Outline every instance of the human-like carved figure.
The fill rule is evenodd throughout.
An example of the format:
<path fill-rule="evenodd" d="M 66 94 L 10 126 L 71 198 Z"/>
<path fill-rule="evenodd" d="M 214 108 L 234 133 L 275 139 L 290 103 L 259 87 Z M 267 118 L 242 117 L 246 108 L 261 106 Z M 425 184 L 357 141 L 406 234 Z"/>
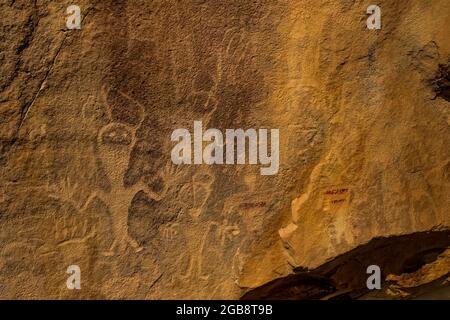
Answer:
<path fill-rule="evenodd" d="M 5 202 L 7 198 L 6 197 L 3 187 L 0 186 L 0 204 L 4 202 L 4 200 Z"/>
<path fill-rule="evenodd" d="M 211 121 L 219 103 L 220 89 L 223 82 L 236 78 L 237 73 L 246 56 L 250 55 L 250 49 L 245 35 L 241 34 L 239 30 L 231 28 L 225 32 L 217 54 L 217 61 L 215 71 L 210 75 L 212 79 L 212 85 L 199 91 L 196 90 L 193 85 L 188 100 L 194 112 L 199 112 L 202 118 L 203 123 L 207 124 Z M 192 177 L 192 186 L 193 206 L 189 211 L 191 218 L 195 221 L 204 213 L 208 200 L 212 193 L 215 180 L 215 175 L 209 167 L 206 171 L 199 172 Z"/>
<path fill-rule="evenodd" d="M 97 139 L 99 157 L 102 163 L 105 172 L 110 184 L 110 192 L 98 191 L 92 198 L 98 197 L 108 206 L 111 215 L 112 225 L 115 240 L 107 255 L 112 255 L 116 252 L 123 252 L 129 245 L 137 252 L 143 249 L 136 240 L 130 237 L 128 230 L 128 212 L 130 203 L 135 195 L 140 191 L 144 191 L 151 199 L 158 201 L 162 199 L 162 194 L 151 191 L 143 181 L 128 187 L 124 183 L 124 179 L 126 174 L 131 153 L 136 142 L 136 132 L 144 120 L 144 107 L 132 98 L 119 91 L 117 93 L 129 103 L 139 107 L 140 112 L 140 119 L 136 125 L 131 125 L 127 123 L 111 122 L 100 129 Z M 102 96 L 106 97 L 107 93 Z M 111 120 L 111 113 L 109 114 Z"/>
<path fill-rule="evenodd" d="M 177 262 L 181 265 L 184 259 L 187 259 L 187 266 L 184 272 L 181 272 L 178 276 L 179 280 L 183 282 L 189 279 L 193 279 L 197 281 L 205 281 L 209 279 L 209 275 L 204 271 L 203 264 L 203 253 L 207 244 L 210 231 L 214 223 L 207 226 L 199 244 L 198 242 L 196 250 L 192 250 L 187 256 L 181 256 Z"/>
<path fill-rule="evenodd" d="M 204 210 L 210 195 L 213 189 L 212 188 L 215 179 L 213 175 L 208 173 L 198 173 L 193 176 L 192 179 L 193 204 L 193 207 L 189 211 L 190 215 L 194 221 L 197 220 Z"/>

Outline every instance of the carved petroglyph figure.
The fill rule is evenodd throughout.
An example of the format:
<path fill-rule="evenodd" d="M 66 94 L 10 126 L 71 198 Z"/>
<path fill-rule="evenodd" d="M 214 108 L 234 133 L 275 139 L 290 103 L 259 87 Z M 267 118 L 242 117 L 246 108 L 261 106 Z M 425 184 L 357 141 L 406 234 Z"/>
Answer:
<path fill-rule="evenodd" d="M 182 184 L 185 179 L 186 175 L 186 171 L 184 171 L 182 167 L 174 165 L 169 161 L 163 168 L 158 171 L 157 174 L 148 181 L 144 181 L 147 182 L 156 189 L 152 195 L 159 200 L 161 200 L 168 196 L 169 190 L 171 187 L 176 189 L 177 185 Z"/>
<path fill-rule="evenodd" d="M 207 173 L 199 173 L 195 174 L 192 178 L 193 205 L 193 206 L 189 211 L 190 215 L 195 222 L 204 210 L 210 195 L 212 191 L 212 187 L 215 178 L 212 174 L 205 172 Z"/>
<path fill-rule="evenodd" d="M 205 125 L 209 125 L 210 121 L 218 107 L 220 102 L 220 89 L 223 89 L 224 82 L 236 81 L 238 71 L 242 69 L 245 56 L 250 54 L 250 49 L 247 36 L 238 30 L 233 28 L 226 31 L 220 45 L 220 49 L 217 52 L 215 67 L 215 72 L 208 72 L 201 70 L 192 81 L 190 88 L 190 92 L 187 99 L 191 109 L 196 113 L 201 116 L 201 119 Z M 207 81 L 206 84 L 202 84 L 200 88 L 195 85 L 197 78 L 202 78 L 206 72 L 211 81 Z"/>
<path fill-rule="evenodd" d="M 212 80 L 212 84 L 210 88 L 197 91 L 193 88 L 188 100 L 196 111 L 201 111 L 201 119 L 204 125 L 208 125 L 218 107 L 220 91 L 222 83 L 231 79 L 235 79 L 237 73 L 243 62 L 246 55 L 250 54 L 247 36 L 243 34 L 236 29 L 231 28 L 225 32 L 219 49 L 217 55 L 217 60 L 215 74 L 211 75 Z M 210 167 L 202 171 L 198 171 L 192 178 L 193 207 L 188 211 L 194 222 L 201 216 L 207 206 L 208 200 L 212 193 L 214 183 L 216 178 Z"/>
<path fill-rule="evenodd" d="M 218 235 L 219 237 L 221 246 L 225 246 L 226 242 L 228 241 L 232 241 L 234 237 L 240 234 L 240 229 L 238 225 L 233 223 L 229 223 L 227 219 L 225 219 L 222 226 L 219 229 Z"/>
<path fill-rule="evenodd" d="M 144 120 L 144 108 L 141 104 L 122 92 L 116 91 L 118 95 L 130 104 L 137 106 L 140 111 L 139 120 L 136 125 L 131 125 L 127 123 L 111 122 L 100 129 L 97 140 L 99 157 L 110 184 L 110 192 L 98 191 L 95 196 L 100 198 L 108 207 L 111 215 L 113 232 L 115 240 L 108 255 L 117 252 L 123 252 L 129 245 L 137 252 L 143 249 L 135 240 L 131 238 L 128 232 L 128 212 L 130 203 L 136 194 L 140 191 L 146 192 L 149 197 L 157 201 L 161 200 L 162 195 L 149 189 L 147 185 L 142 181 L 128 187 L 124 185 L 124 178 L 127 170 L 131 152 L 136 142 L 136 132 Z M 107 99 L 108 92 L 105 91 L 103 96 L 108 107 L 109 116 L 112 120 L 111 108 L 110 110 Z"/>
<path fill-rule="evenodd" d="M 172 240 L 177 236 L 179 232 L 178 231 L 179 225 L 180 224 L 171 222 L 165 225 L 161 225 L 159 229 L 160 232 L 164 240 Z"/>
<path fill-rule="evenodd" d="M 239 217 L 245 225 L 248 232 L 262 228 L 267 207 L 266 194 L 259 192 L 244 192 L 232 196 L 225 200 L 223 212 L 225 219 L 229 220 L 233 217 Z"/>
<path fill-rule="evenodd" d="M 249 42 L 249 38 L 247 34 L 236 28 L 230 28 L 225 32 L 222 45 L 223 49 L 220 55 L 220 60 L 221 76 L 224 69 L 226 72 L 228 77 L 232 79 L 236 79 L 238 74 L 239 70 L 242 70 L 243 64 L 245 61 L 245 57 L 250 55 L 252 47 Z"/>
<path fill-rule="evenodd" d="M 210 277 L 211 268 L 214 268 L 211 263 L 205 264 L 203 260 L 207 260 L 212 256 L 221 257 L 225 254 L 226 242 L 231 241 L 240 234 L 240 229 L 238 225 L 230 222 L 226 219 L 224 219 L 223 223 L 209 222 L 206 228 L 199 226 L 204 232 L 199 241 L 195 241 L 196 245 L 186 252 L 190 253 L 185 256 L 181 256 L 178 260 L 178 264 L 185 267 L 184 271 L 179 274 L 178 279 L 181 281 L 185 281 L 188 279 L 200 281 L 207 281 Z"/>
<path fill-rule="evenodd" d="M 63 180 L 52 184 L 46 185 L 45 189 L 49 197 L 63 202 L 65 205 L 60 208 L 61 212 L 55 217 L 54 234 L 55 235 L 53 240 L 56 246 L 61 246 L 73 243 L 83 243 L 95 236 L 95 226 L 91 225 L 86 211 L 95 196 L 92 192 L 83 204 L 78 199 L 79 191 L 80 187 L 68 177 Z"/>
<path fill-rule="evenodd" d="M 185 271 L 178 276 L 179 280 L 184 281 L 188 279 L 192 279 L 200 281 L 203 280 L 208 280 L 209 277 L 210 276 L 203 271 L 203 256 L 202 254 L 205 248 L 208 239 L 209 231 L 212 225 L 209 225 L 202 237 L 198 250 L 189 250 L 190 254 L 186 256 L 181 256 L 178 262 L 181 266 L 183 263 L 183 259 L 187 259 L 187 265 Z"/>

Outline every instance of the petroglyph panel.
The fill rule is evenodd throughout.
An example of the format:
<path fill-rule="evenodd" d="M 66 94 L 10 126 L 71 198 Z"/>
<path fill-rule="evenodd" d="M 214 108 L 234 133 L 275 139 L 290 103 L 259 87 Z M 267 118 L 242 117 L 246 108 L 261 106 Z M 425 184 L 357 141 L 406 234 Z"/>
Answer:
<path fill-rule="evenodd" d="M 352 250 L 377 250 L 377 259 L 399 261 L 385 264 L 395 265 L 397 285 L 413 287 L 447 273 L 442 253 L 449 244 L 444 233 L 449 227 L 449 146 L 448 70 L 450 51 L 448 23 L 449 1 L 437 0 L 424 5 L 423 0 L 400 0 L 381 3 L 383 18 L 382 30 L 368 30 L 365 23 L 367 5 L 359 1 L 265 0 L 198 1 L 194 0 L 78 1 L 81 12 L 81 29 L 67 30 L 66 2 L 17 0 L 1 2 L 0 62 L 0 298 L 137 299 L 239 298 L 258 286 L 265 295 L 265 284 L 281 278 L 280 292 L 266 297 L 283 297 L 292 292 L 291 274 L 303 276 L 301 271 L 321 269 L 332 296 L 339 296 L 342 288 L 358 288 L 346 272 L 355 268 Z M 278 175 L 262 177 L 253 165 L 173 165 L 169 154 L 173 146 L 170 135 L 177 128 L 190 128 L 195 121 L 202 121 L 203 127 L 219 129 L 278 128 L 280 132 L 280 163 Z M 395 256 L 380 249 L 403 242 L 396 237 L 407 234 L 409 239 L 429 239 L 426 245 L 410 246 Z M 66 290 L 67 266 L 79 265 L 82 271 L 82 290 Z M 311 280 L 307 287 L 316 293 L 322 287 Z M 401 273 L 426 274 L 417 281 Z M 380 245 L 370 242 L 377 238 L 391 239 Z M 329 267 L 328 262 L 343 263 Z"/>

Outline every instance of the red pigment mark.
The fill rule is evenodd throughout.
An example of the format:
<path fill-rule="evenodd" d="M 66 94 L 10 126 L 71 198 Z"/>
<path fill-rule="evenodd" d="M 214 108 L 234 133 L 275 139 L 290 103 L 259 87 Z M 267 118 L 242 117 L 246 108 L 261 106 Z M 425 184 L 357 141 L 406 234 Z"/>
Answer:
<path fill-rule="evenodd" d="M 342 188 L 344 189 L 337 189 L 329 190 L 324 193 L 326 195 L 330 195 L 343 194 L 347 192 L 349 190 L 346 188 Z"/>

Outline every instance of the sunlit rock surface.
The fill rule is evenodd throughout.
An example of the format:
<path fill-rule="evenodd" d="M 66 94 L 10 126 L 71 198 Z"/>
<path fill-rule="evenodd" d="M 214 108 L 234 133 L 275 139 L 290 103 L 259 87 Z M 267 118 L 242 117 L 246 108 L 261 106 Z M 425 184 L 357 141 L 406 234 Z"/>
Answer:
<path fill-rule="evenodd" d="M 1 0 L 0 33 L 0 298 L 132 298 L 143 299 L 208 298 L 223 299 L 253 298 L 308 299 L 449 299 L 450 193 L 450 81 L 449 0 L 417 0 L 377 1 L 382 13 L 382 30 L 369 30 L 366 25 L 368 2 L 356 0 L 162 1 L 78 1 L 82 17 L 81 30 L 66 29 L 66 3 L 54 1 Z M 179 127 L 191 129 L 194 120 L 202 121 L 205 128 L 280 128 L 280 169 L 277 175 L 263 177 L 255 165 L 174 165 L 171 161 L 171 132 Z M 366 286 L 368 265 L 378 265 L 382 271 L 382 290 L 369 291 Z M 67 269 L 72 264 L 81 268 L 81 290 L 67 290 Z"/>

